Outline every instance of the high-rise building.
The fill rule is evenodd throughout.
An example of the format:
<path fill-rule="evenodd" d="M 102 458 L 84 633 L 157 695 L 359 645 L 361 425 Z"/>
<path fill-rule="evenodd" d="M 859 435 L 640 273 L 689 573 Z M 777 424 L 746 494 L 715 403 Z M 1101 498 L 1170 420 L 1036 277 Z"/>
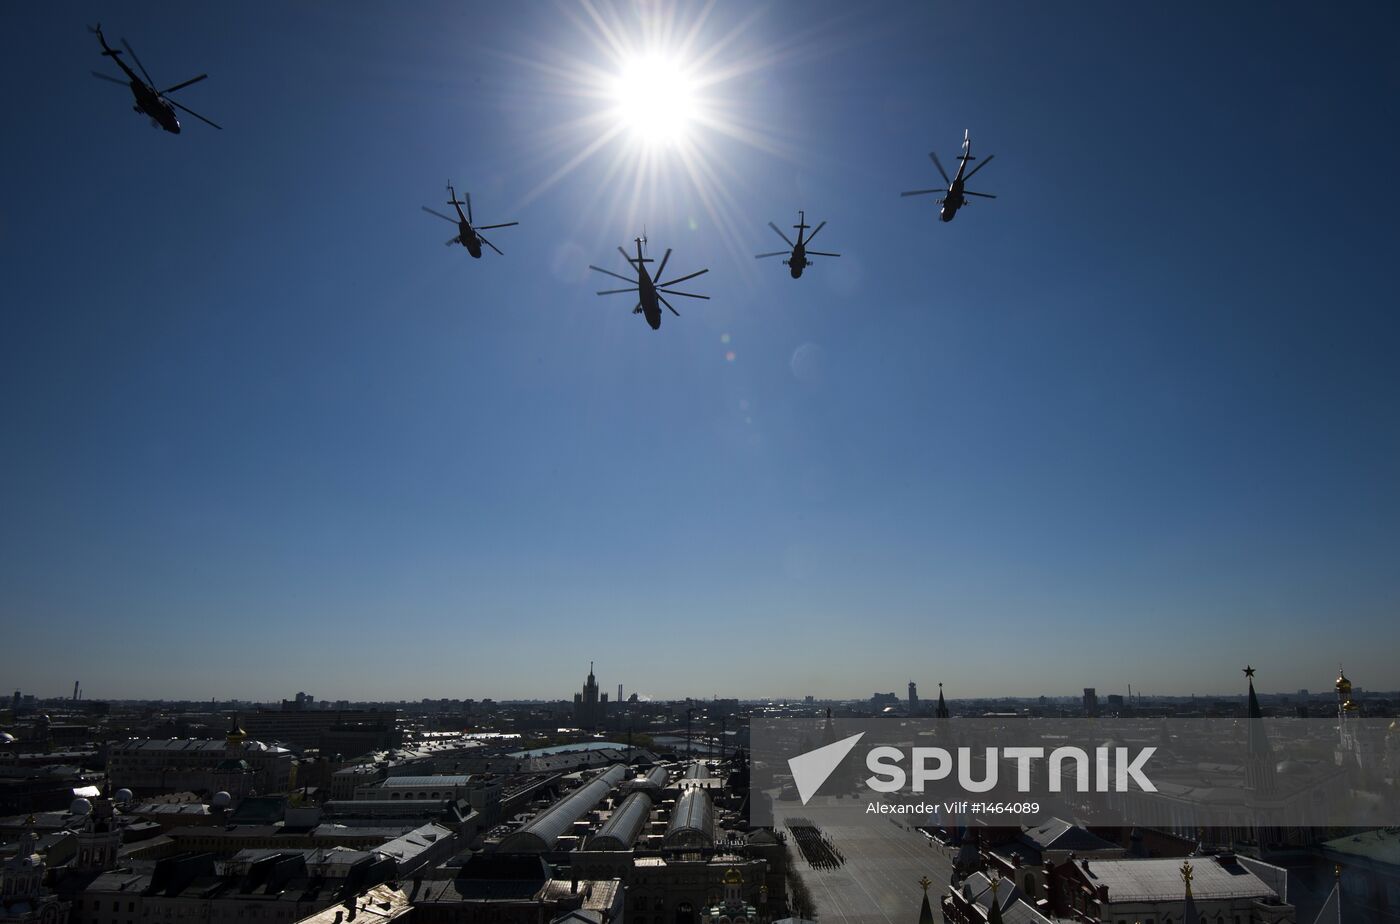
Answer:
<path fill-rule="evenodd" d="M 582 728 L 589 730 L 598 728 L 604 721 L 608 698 L 607 694 L 599 694 L 599 687 L 593 669 L 593 662 L 590 662 L 590 669 L 581 692 L 574 695 L 575 722 Z"/>
<path fill-rule="evenodd" d="M 919 704 L 916 683 L 911 680 L 908 683 L 908 710 L 910 715 L 917 715 L 919 711 Z"/>
<path fill-rule="evenodd" d="M 1099 715 L 1099 710 L 1098 699 L 1096 693 L 1096 688 L 1084 688 L 1083 695 L 1083 707 L 1084 715 L 1092 717 Z"/>

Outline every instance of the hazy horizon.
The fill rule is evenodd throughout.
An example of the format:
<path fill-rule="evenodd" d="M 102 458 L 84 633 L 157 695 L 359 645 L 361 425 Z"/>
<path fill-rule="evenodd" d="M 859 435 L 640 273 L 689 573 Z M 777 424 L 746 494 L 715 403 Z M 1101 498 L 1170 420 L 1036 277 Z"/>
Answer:
<path fill-rule="evenodd" d="M 572 696 L 595 659 L 601 686 L 666 698 L 785 689 L 827 698 L 943 684 L 951 697 L 1242 689 L 1246 662 L 1263 690 L 1329 689 L 1340 663 L 1363 689 L 1400 688 L 1399 328 L 1393 272 L 1400 190 L 1392 162 L 1400 126 L 1395 6 L 1044 5 L 654 4 L 562 3 L 184 7 L 22 6 L 9 10 L 11 87 L 11 139 L 0 155 L 12 188 L 0 207 L 5 269 L 0 405 L 8 436 L 0 472 L 0 605 L 8 689 L 64 691 L 78 677 L 94 698 L 359 698 Z M 225 128 L 188 118 L 179 137 L 149 128 L 125 89 L 89 76 L 115 70 L 85 26 L 101 21 L 110 41 L 126 36 L 162 87 L 208 72 L 176 98 Z M 617 248 L 643 233 L 670 276 L 707 268 L 654 332 L 589 264 L 624 271 Z M 931 197 L 899 197 L 940 183 L 928 151 L 953 166 L 965 129 L 988 166 L 968 186 L 992 194 L 941 224 Z M 472 203 L 505 256 L 445 246 L 448 181 Z M 802 208 L 827 251 L 798 281 L 769 252 Z"/>

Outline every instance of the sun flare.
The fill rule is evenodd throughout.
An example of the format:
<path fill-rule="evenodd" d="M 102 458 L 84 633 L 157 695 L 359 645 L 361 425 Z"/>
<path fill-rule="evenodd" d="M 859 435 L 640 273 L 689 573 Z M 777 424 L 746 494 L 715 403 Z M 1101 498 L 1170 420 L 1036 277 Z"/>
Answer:
<path fill-rule="evenodd" d="M 773 128 L 782 123 L 754 90 L 774 66 L 817 47 L 805 44 L 774 50 L 754 43 L 753 36 L 763 35 L 764 8 L 757 5 L 722 31 L 713 14 L 717 0 L 691 6 L 622 0 L 583 0 L 559 7 L 582 41 L 540 45 L 535 54 L 511 59 L 542 76 L 544 93 L 532 94 L 525 106 L 543 102 L 536 144 L 543 177 L 524 198 L 532 202 L 580 170 L 588 170 L 592 192 L 585 213 L 626 241 L 646 227 L 714 227 L 733 256 L 745 253 L 738 230 L 745 196 L 750 192 L 743 166 L 745 152 L 766 154 L 794 162 L 803 152 Z"/>
<path fill-rule="evenodd" d="M 669 145 L 685 141 L 697 115 L 696 82 L 677 61 L 659 53 L 652 53 L 632 58 L 624 62 L 612 89 L 617 116 L 635 140 L 648 145 Z"/>

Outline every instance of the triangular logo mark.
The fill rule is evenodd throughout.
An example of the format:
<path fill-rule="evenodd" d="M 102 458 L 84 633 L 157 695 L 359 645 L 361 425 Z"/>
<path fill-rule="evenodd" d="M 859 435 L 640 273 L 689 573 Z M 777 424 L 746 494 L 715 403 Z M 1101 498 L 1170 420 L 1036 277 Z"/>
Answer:
<path fill-rule="evenodd" d="M 841 762 L 852 750 L 865 733 L 861 732 L 857 734 L 802 754 L 789 759 L 788 764 L 802 804 L 806 805 L 811 798 Z"/>

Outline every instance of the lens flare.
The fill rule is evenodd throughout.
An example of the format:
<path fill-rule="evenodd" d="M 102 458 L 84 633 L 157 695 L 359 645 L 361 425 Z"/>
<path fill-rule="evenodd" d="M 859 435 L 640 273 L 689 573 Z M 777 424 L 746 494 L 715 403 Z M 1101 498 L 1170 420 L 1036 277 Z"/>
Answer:
<path fill-rule="evenodd" d="M 630 59 L 624 63 L 613 87 L 617 116 L 627 128 L 634 139 L 645 145 L 672 145 L 685 140 L 697 114 L 696 82 L 677 61 L 658 53 L 650 53 Z"/>

